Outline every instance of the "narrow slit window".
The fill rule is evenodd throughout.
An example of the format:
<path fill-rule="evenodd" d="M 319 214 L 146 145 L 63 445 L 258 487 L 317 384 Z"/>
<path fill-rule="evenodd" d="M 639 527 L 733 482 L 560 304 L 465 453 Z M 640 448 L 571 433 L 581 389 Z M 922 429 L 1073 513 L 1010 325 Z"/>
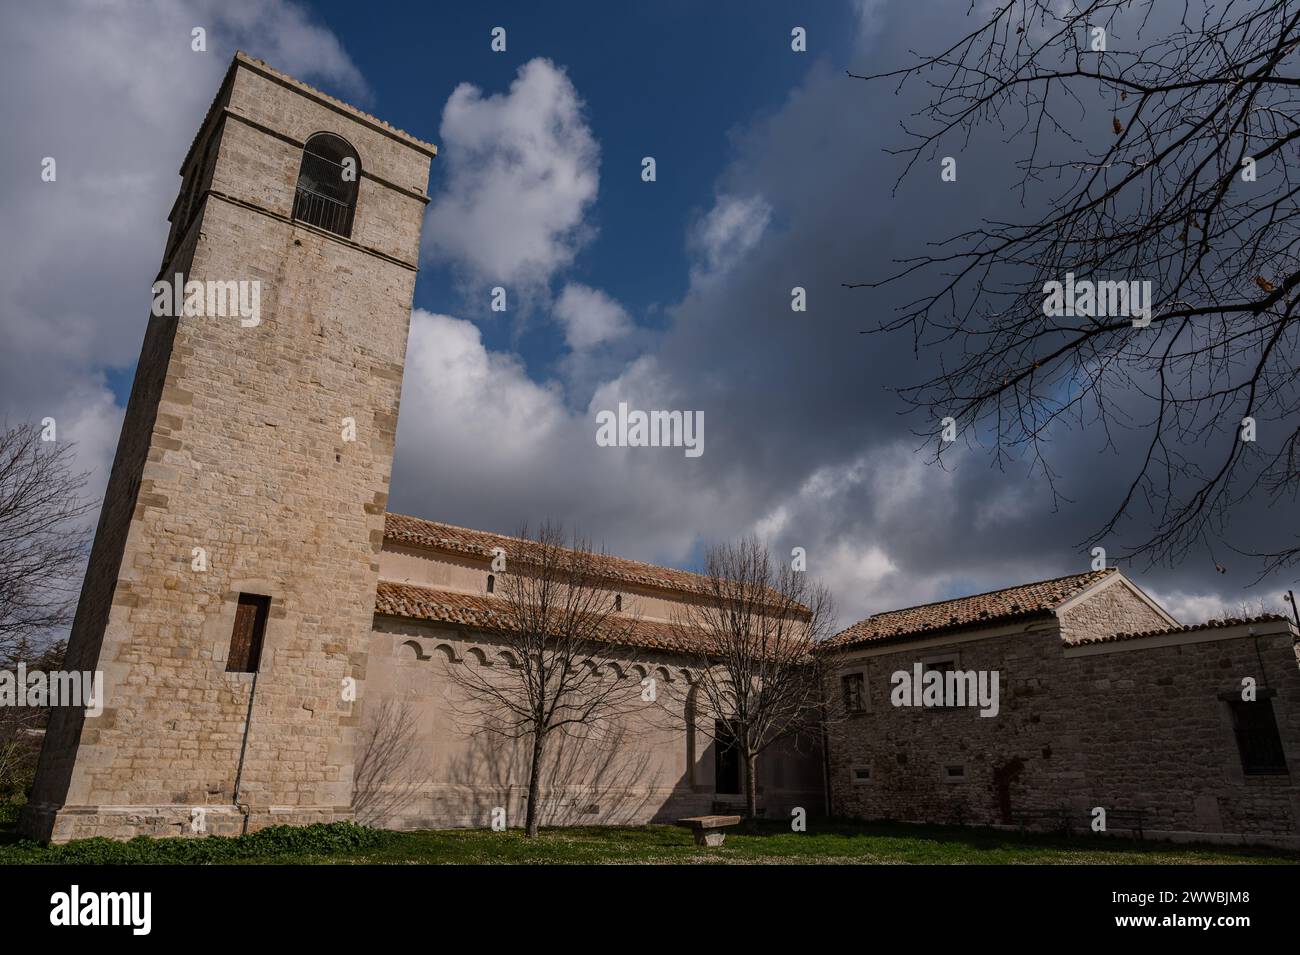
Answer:
<path fill-rule="evenodd" d="M 261 595 L 240 593 L 238 601 L 226 668 L 226 672 L 257 672 L 260 666 L 266 624 L 271 598 Z"/>
<path fill-rule="evenodd" d="M 841 678 L 842 696 L 845 711 L 849 713 L 859 713 L 865 711 L 865 682 L 863 673 L 852 673 L 845 675 Z"/>
<path fill-rule="evenodd" d="M 486 592 L 490 594 L 494 593 L 495 583 L 495 577 L 492 573 L 487 576 Z"/>

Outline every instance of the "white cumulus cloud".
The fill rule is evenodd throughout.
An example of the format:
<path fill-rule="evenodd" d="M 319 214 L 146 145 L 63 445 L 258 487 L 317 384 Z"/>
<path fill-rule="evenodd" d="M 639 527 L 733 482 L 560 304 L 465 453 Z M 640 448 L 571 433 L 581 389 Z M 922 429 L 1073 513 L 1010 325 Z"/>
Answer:
<path fill-rule="evenodd" d="M 767 228 L 773 209 L 761 195 L 742 197 L 724 194 L 717 198 L 714 205 L 695 226 L 690 237 L 690 244 L 700 260 L 695 276 L 697 280 L 707 275 L 718 275 L 729 271 L 759 242 Z"/>
<path fill-rule="evenodd" d="M 616 301 L 602 291 L 577 283 L 568 283 L 553 307 L 553 313 L 564 329 L 566 341 L 570 348 L 579 351 L 588 349 L 625 337 L 632 329 L 633 325 L 625 309 Z"/>
<path fill-rule="evenodd" d="M 393 482 L 392 510 L 510 533 L 521 523 L 553 519 L 592 537 L 594 545 L 642 559 L 681 562 L 689 557 L 701 534 L 717 540 L 731 535 L 724 504 L 731 491 L 712 485 L 707 473 L 678 449 L 601 447 L 596 444 L 595 410 L 608 406 L 609 394 L 598 396 L 586 410 L 567 407 L 558 384 L 535 382 L 513 354 L 488 350 L 475 323 L 418 309 L 414 310 L 404 380 Z M 612 384 L 612 394 L 635 400 L 654 372 L 634 366 L 627 388 Z"/>
<path fill-rule="evenodd" d="M 507 94 L 486 95 L 468 82 L 457 86 L 445 106 L 440 129 L 440 163 L 443 168 L 443 188 L 431 204 L 424 229 L 424 255 L 431 260 L 448 262 L 463 269 L 474 283 L 532 286 L 542 284 L 571 261 L 593 232 L 583 219 L 598 190 L 599 149 L 583 115 L 583 105 L 567 74 L 548 60 L 539 58 L 522 65 Z"/>

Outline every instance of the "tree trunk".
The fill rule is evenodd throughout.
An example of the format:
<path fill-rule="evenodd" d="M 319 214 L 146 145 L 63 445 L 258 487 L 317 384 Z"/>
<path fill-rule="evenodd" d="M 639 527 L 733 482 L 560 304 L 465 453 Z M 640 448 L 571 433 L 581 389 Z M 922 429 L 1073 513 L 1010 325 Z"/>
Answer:
<path fill-rule="evenodd" d="M 532 755 L 529 777 L 525 827 L 526 831 L 526 837 L 533 838 L 537 836 L 539 826 L 540 784 L 545 737 L 541 733 L 534 731 Z"/>
<path fill-rule="evenodd" d="M 752 829 L 756 828 L 757 812 L 757 791 L 756 766 L 757 754 L 747 751 L 745 758 L 746 819 L 748 828 Z"/>

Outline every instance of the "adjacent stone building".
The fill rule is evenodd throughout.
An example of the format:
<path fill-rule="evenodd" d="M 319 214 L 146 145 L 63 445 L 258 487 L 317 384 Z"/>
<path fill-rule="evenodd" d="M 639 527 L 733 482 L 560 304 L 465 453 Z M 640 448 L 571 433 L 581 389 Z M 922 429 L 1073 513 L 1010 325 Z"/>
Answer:
<path fill-rule="evenodd" d="M 832 643 L 846 655 L 832 691 L 848 713 L 828 728 L 832 812 L 856 818 L 1094 831 L 1103 808 L 1105 831 L 1148 836 L 1300 845 L 1300 791 L 1292 774 L 1300 764 L 1300 672 L 1296 654 L 1297 628 L 1282 615 L 1182 627 L 1120 572 L 1108 569 L 875 615 L 840 633 Z M 997 713 L 983 716 L 979 705 L 905 705 L 916 698 L 896 688 L 928 671 L 982 675 L 998 674 Z"/>

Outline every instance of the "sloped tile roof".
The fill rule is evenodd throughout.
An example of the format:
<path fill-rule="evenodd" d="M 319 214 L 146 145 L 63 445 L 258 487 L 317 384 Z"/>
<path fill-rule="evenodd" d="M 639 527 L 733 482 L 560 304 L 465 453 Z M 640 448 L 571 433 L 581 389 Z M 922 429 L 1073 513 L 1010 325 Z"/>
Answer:
<path fill-rule="evenodd" d="M 498 597 L 449 591 L 381 580 L 377 588 L 376 614 L 453 624 L 487 631 L 508 629 L 512 623 L 505 601 Z M 698 639 L 692 639 L 679 628 L 666 623 L 619 617 L 628 624 L 609 640 L 612 645 L 622 645 L 671 652 L 700 654 L 705 648 L 705 637 L 701 633 Z"/>
<path fill-rule="evenodd" d="M 385 522 L 384 539 L 409 545 L 491 559 L 495 548 L 503 548 L 509 559 L 527 560 L 529 552 L 538 546 L 532 541 L 388 512 Z M 592 554 L 609 580 L 699 594 L 709 593 L 709 578 L 698 574 L 602 554 Z"/>
<path fill-rule="evenodd" d="M 1256 624 L 1279 622 L 1290 624 L 1290 619 L 1282 614 L 1271 613 L 1244 618 L 1230 618 L 1219 620 L 1212 620 L 1199 624 L 1179 626 L 1135 632 L 1124 632 L 1101 636 L 1085 635 L 1065 640 L 1068 645 L 1079 646 L 1195 632 Z"/>
<path fill-rule="evenodd" d="M 1049 614 L 1062 604 L 1116 571 L 1112 568 L 1029 583 L 982 594 L 953 599 L 876 614 L 851 626 L 831 639 L 827 646 L 842 647 L 885 641 L 909 639 L 957 629 L 1000 624 L 1015 620 Z"/>

